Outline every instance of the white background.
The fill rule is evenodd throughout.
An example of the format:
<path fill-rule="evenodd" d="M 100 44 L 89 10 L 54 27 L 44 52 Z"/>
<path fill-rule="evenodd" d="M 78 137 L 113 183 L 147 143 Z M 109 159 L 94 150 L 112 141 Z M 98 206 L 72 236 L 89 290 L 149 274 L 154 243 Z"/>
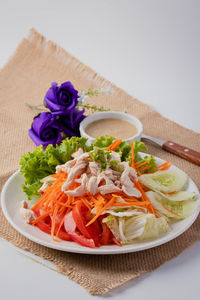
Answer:
<path fill-rule="evenodd" d="M 29 28 L 34 27 L 48 38 L 54 41 L 102 75 L 142 101 L 151 105 L 165 116 L 178 123 L 194 130 L 200 132 L 200 33 L 200 1 L 162 0 L 140 0 L 136 1 L 120 0 L 60 0 L 54 1 L 46 0 L 22 1 L 0 0 L 0 69 L 5 64 L 16 48 L 22 37 L 26 36 Z M 20 254 L 5 241 L 0 241 L 0 299 L 28 300 L 37 299 L 54 299 L 74 297 L 79 297 L 84 300 L 93 298 L 83 288 L 59 274 L 43 266 Z M 109 294 L 115 299 L 160 299 L 190 299 L 195 300 L 199 298 L 200 258 L 199 250 L 200 240 L 178 257 L 141 279 L 130 283 L 119 289 Z"/>

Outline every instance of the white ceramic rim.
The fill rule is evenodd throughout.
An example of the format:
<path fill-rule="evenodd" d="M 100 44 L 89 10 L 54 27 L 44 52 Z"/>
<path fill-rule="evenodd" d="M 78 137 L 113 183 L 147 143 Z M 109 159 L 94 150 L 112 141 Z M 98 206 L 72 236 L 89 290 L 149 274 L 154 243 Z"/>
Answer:
<path fill-rule="evenodd" d="M 197 217 L 199 213 L 200 209 L 200 195 L 197 187 L 190 177 L 189 180 L 189 190 L 194 191 L 197 195 L 197 203 L 198 207 L 192 215 L 183 220 L 178 222 L 180 229 L 171 230 L 175 232 L 170 232 L 163 235 L 156 239 L 125 245 L 121 247 L 115 245 L 109 246 L 103 246 L 99 248 L 90 248 L 84 247 L 73 242 L 69 242 L 65 241 L 55 242 L 51 240 L 51 236 L 42 232 L 37 228 L 24 223 L 19 216 L 19 209 L 15 211 L 15 215 L 13 218 L 7 206 L 7 201 L 13 201 L 12 203 L 13 211 L 16 206 L 15 202 L 20 188 L 17 184 L 17 190 L 14 191 L 13 199 L 8 199 L 6 194 L 9 194 L 9 190 L 14 185 L 16 180 L 22 179 L 22 176 L 19 170 L 8 179 L 4 186 L 2 190 L 1 199 L 1 203 L 3 212 L 8 221 L 16 230 L 29 239 L 37 243 L 47 247 L 68 252 L 87 254 L 105 255 L 110 254 L 123 254 L 127 253 L 140 251 L 156 247 L 166 243 L 174 239 L 180 235 L 184 232 L 193 224 Z M 158 164 L 162 164 L 165 160 L 155 157 Z M 19 199 L 17 205 L 19 205 L 21 200 L 25 200 L 25 195 L 22 196 L 24 197 Z M 171 165 L 171 168 L 179 169 L 176 167 Z M 21 221 L 17 223 L 17 218 Z M 141 154 L 144 156 L 145 154 Z"/>
<path fill-rule="evenodd" d="M 85 130 L 87 126 L 91 123 L 101 119 L 109 119 L 107 118 L 119 119 L 127 121 L 131 123 L 137 127 L 138 131 L 139 132 L 135 135 L 127 139 L 124 139 L 124 141 L 126 141 L 130 142 L 133 140 L 140 140 L 143 130 L 143 126 L 140 120 L 132 115 L 128 114 L 128 113 L 113 111 L 107 111 L 105 112 L 98 112 L 91 115 L 85 118 L 80 124 L 80 132 L 81 136 L 88 138 L 91 141 L 95 140 L 95 138 L 88 135 Z"/>

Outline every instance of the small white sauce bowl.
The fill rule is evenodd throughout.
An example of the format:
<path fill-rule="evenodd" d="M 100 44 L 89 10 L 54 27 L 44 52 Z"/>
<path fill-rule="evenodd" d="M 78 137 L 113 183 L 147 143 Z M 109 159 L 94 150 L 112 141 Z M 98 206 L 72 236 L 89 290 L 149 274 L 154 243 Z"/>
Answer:
<path fill-rule="evenodd" d="M 93 122 L 103 119 L 118 119 L 127 121 L 136 126 L 138 130 L 137 134 L 127 139 L 125 139 L 125 141 L 130 142 L 133 140 L 140 140 L 143 131 L 143 127 L 142 124 L 139 119 L 129 114 L 121 112 L 113 111 L 108 111 L 104 112 L 101 112 L 95 113 L 85 118 L 80 124 L 80 133 L 82 137 L 84 137 L 88 138 L 89 141 L 91 141 L 95 140 L 95 138 L 88 135 L 85 130 L 87 126 Z"/>

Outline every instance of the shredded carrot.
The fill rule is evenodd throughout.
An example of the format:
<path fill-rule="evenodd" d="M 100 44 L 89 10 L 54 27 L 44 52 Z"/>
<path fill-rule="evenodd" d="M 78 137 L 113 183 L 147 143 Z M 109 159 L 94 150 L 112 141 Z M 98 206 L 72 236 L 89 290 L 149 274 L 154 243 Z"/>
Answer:
<path fill-rule="evenodd" d="M 129 202 L 129 201 L 134 203 L 136 201 L 137 202 L 138 201 L 142 201 L 137 199 L 139 198 L 130 197 L 130 198 L 123 197 L 124 200 Z"/>
<path fill-rule="evenodd" d="M 135 185 L 139 190 L 141 192 L 143 201 L 148 201 L 149 205 L 148 206 L 146 206 L 150 208 L 150 212 L 154 214 L 155 215 L 156 215 L 153 207 L 151 203 L 151 202 L 146 194 L 142 188 L 142 187 L 139 181 L 135 182 Z"/>
<path fill-rule="evenodd" d="M 55 203 L 63 207 L 67 207 L 72 208 L 72 206 L 65 203 L 63 203 L 58 201 L 58 202 Z"/>
<path fill-rule="evenodd" d="M 31 222 L 32 226 L 33 225 L 37 223 L 46 217 L 50 215 L 49 214 L 53 211 L 51 210 L 50 210 L 46 212 L 41 215 L 32 221 Z"/>
<path fill-rule="evenodd" d="M 111 205 L 113 206 L 117 206 L 115 207 L 121 206 L 119 207 L 124 206 L 139 206 L 143 207 L 144 205 L 145 207 L 150 203 L 147 201 L 138 201 L 136 202 L 116 202 Z"/>
<path fill-rule="evenodd" d="M 150 165 L 146 166 L 138 170 L 141 172 L 151 168 L 152 166 L 153 165 Z"/>
<path fill-rule="evenodd" d="M 97 196 L 96 197 L 99 202 L 104 203 L 105 203 L 105 199 L 101 194 L 97 194 Z"/>
<path fill-rule="evenodd" d="M 181 216 L 176 213 L 167 208 L 163 203 L 162 205 L 163 207 L 171 213 L 179 217 Z"/>
<path fill-rule="evenodd" d="M 152 160 L 152 158 L 149 159 L 141 163 L 139 162 L 138 161 L 135 165 L 136 169 L 141 167 L 142 166 L 146 164 Z"/>
<path fill-rule="evenodd" d="M 110 151 L 115 151 L 122 142 L 122 140 L 120 139 L 118 139 L 116 140 L 106 148 L 107 151 L 112 150 Z"/>
<path fill-rule="evenodd" d="M 166 162 L 162 164 L 156 168 L 156 171 L 162 171 L 166 170 L 171 166 L 171 162 L 169 161 Z"/>
<path fill-rule="evenodd" d="M 113 197 L 120 198 L 120 196 L 116 194 L 112 194 Z"/>
<path fill-rule="evenodd" d="M 145 186 L 141 183 L 140 184 L 144 192 L 150 191 L 150 189 Z"/>
<path fill-rule="evenodd" d="M 172 191 L 174 192 L 164 193 L 166 195 L 172 195 L 177 193 L 177 191 Z"/>
<path fill-rule="evenodd" d="M 133 141 L 131 141 L 131 165 L 134 169 L 135 168 L 135 164 L 134 161 L 135 157 L 134 150 Z"/>
<path fill-rule="evenodd" d="M 114 204 L 115 198 L 116 197 L 112 197 L 110 201 L 109 202 L 108 201 L 106 205 L 97 212 L 96 216 L 89 221 L 86 226 L 88 226 L 92 224 L 103 212 L 104 211 L 109 207 L 112 206 L 113 202 Z"/>
<path fill-rule="evenodd" d="M 57 204 L 54 210 L 52 218 L 51 233 L 52 239 L 54 239 L 54 234 L 56 221 L 56 217 L 59 207 Z"/>
<path fill-rule="evenodd" d="M 91 210 L 91 205 L 87 200 L 87 199 L 83 197 L 81 200 L 88 209 Z"/>
<path fill-rule="evenodd" d="M 57 238 L 59 234 L 61 228 L 64 223 L 65 218 L 66 214 L 63 216 L 63 217 L 61 222 L 58 228 L 56 235 Z"/>
<path fill-rule="evenodd" d="M 46 194 L 43 194 L 37 202 L 32 206 L 31 210 L 33 210 L 37 207 L 40 205 L 38 204 L 40 204 L 45 200 Z"/>
<path fill-rule="evenodd" d="M 60 208 L 59 213 L 60 214 L 64 213 L 65 210 L 68 206 L 71 206 L 72 208 L 71 197 L 70 195 L 66 195 L 67 199 L 66 197 L 67 201 L 64 203 L 66 206 L 67 207 L 64 206 Z M 71 207 L 67 208 L 69 209 Z"/>

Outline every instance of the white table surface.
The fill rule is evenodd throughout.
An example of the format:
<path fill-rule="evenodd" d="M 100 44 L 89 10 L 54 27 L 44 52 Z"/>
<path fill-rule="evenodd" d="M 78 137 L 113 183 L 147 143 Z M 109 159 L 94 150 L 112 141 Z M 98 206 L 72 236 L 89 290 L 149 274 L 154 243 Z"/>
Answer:
<path fill-rule="evenodd" d="M 53 1 L 47 0 L 15 1 L 7 0 L 1 2 L 0 11 L 0 69 L 4 65 L 15 49 L 23 36 L 27 34 L 29 28 L 34 27 L 49 39 L 53 40 L 86 64 L 114 83 L 142 101 L 151 105 L 165 116 L 188 128 L 200 132 L 200 86 L 199 82 L 200 74 L 200 1 L 156 0 L 140 0 L 136 1 L 120 0 L 62 0 Z M 0 299 L 6 299 L 24 300 L 68 298 L 72 296 L 85 300 L 94 298 L 77 284 L 23 255 L 5 241 L 0 240 Z M 200 240 L 177 257 L 143 278 L 128 284 L 110 293 L 114 299 L 163 299 L 199 300 L 200 250 L 199 252 Z"/>

